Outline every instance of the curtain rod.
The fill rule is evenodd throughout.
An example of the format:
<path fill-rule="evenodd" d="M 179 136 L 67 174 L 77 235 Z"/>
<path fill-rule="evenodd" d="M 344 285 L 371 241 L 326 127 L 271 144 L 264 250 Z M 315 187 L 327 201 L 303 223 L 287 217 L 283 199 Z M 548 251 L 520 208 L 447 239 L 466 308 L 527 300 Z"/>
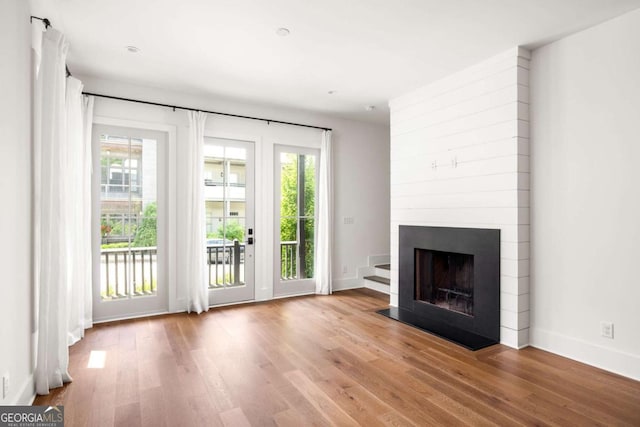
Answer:
<path fill-rule="evenodd" d="M 124 101 L 144 104 L 170 108 L 174 110 L 179 109 L 189 111 L 200 111 L 205 113 L 252 120 L 263 121 L 269 123 L 267 124 L 273 123 L 310 128 L 329 131 L 333 129 L 323 127 L 283 121 L 227 113 L 211 111 L 180 106 L 146 101 L 100 94 L 85 92 L 83 92 L 84 95 L 88 95 L 105 98 Z M 50 22 L 47 18 L 43 18 L 31 15 L 29 20 L 33 23 L 33 19 L 40 20 L 45 26 L 45 30 L 52 26 Z M 65 64 L 67 77 L 72 75 L 67 66 Z"/>
<path fill-rule="evenodd" d="M 85 95 L 88 95 L 98 97 L 116 100 L 131 102 L 157 106 L 171 108 L 175 111 L 177 109 L 189 111 L 200 111 L 205 113 L 237 118 L 247 119 L 267 122 L 268 124 L 273 123 L 302 127 L 310 128 L 328 131 L 333 130 L 330 128 L 284 121 L 261 118 L 228 113 L 219 112 L 187 107 L 161 103 L 140 100 L 94 93 L 86 92 L 81 92 Z"/>

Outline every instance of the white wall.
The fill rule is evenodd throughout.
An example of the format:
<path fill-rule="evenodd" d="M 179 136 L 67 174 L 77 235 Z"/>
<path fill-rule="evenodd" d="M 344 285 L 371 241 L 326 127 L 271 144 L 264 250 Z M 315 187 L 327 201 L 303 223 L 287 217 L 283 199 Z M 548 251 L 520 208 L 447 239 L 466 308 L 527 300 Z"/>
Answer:
<path fill-rule="evenodd" d="M 81 77 L 85 85 L 85 91 L 225 112 L 328 127 L 333 128 L 334 158 L 335 228 L 333 257 L 335 288 L 362 287 L 356 276 L 356 268 L 367 265 L 367 255 L 389 253 L 389 136 L 387 127 L 340 119 L 301 111 L 280 109 L 206 97 L 195 96 L 134 85 L 86 77 Z M 256 141 L 256 259 L 269 260 L 256 270 L 256 299 L 262 300 L 272 298 L 273 272 L 272 254 L 273 230 L 273 145 L 281 144 L 319 147 L 322 131 L 249 120 L 212 115 L 207 118 L 206 132 L 211 135 Z M 95 115 L 175 126 L 177 130 L 177 207 L 185 203 L 179 190 L 186 161 L 179 148 L 188 136 L 188 122 L 184 111 L 119 101 L 96 98 Z M 343 217 L 354 217 L 354 224 L 344 224 Z M 185 253 L 181 249 L 183 241 L 177 240 L 177 254 Z M 183 303 L 184 293 L 178 289 L 179 306 Z M 178 210 L 177 220 L 182 221 L 182 211 Z"/>
<path fill-rule="evenodd" d="M 531 63 L 532 144 L 531 149 L 532 179 L 532 304 L 532 345 L 635 378 L 640 380 L 640 277 L 637 270 L 640 257 L 640 137 L 640 9 L 533 51 Z M 614 322 L 614 339 L 603 338 L 600 334 L 600 321 Z"/>
<path fill-rule="evenodd" d="M 3 399 L 0 386 L 0 404 L 28 404 L 33 394 L 32 365 L 32 291 L 31 268 L 31 141 L 30 32 L 28 2 L 17 0 L 0 0 L 0 83 L 2 87 L 0 99 L 0 156 L 2 163 L 0 170 L 0 192 L 2 199 L 0 226 L 3 243 L 0 247 L 0 258 L 2 277 L 0 281 L 0 357 L 0 374 L 10 373 L 10 386 L 9 395 Z"/>
<path fill-rule="evenodd" d="M 528 51 L 515 48 L 391 101 L 391 305 L 398 305 L 398 269 L 399 225 L 420 225 L 501 229 L 501 342 L 513 347 L 528 345 L 529 309 L 529 228 L 528 89 Z"/>

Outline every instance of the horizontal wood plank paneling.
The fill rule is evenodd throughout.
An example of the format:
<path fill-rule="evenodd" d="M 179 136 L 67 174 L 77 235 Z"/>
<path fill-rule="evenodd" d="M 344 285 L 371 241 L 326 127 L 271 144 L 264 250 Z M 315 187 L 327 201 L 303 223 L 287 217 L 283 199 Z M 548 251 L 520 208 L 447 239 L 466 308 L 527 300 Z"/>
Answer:
<path fill-rule="evenodd" d="M 432 155 L 426 162 L 422 159 L 407 160 L 404 165 L 397 163 L 392 164 L 390 173 L 395 185 L 419 183 L 425 181 L 444 181 L 450 179 L 458 179 L 468 177 L 484 176 L 488 174 L 503 174 L 505 179 L 513 178 L 519 172 L 528 173 L 528 156 L 505 156 L 486 158 L 474 158 L 459 156 L 453 151 L 447 155 Z M 526 168 L 519 169 L 522 160 L 525 160 Z"/>
<path fill-rule="evenodd" d="M 416 126 L 424 127 L 470 115 L 486 110 L 518 102 L 518 85 L 514 79 L 505 86 L 496 89 L 492 88 L 488 91 L 466 99 L 452 100 L 447 97 L 442 97 L 427 104 L 421 104 L 410 109 L 406 109 L 394 115 L 393 119 L 390 123 L 392 134 L 401 134 Z M 509 77 L 512 73 L 507 70 L 504 74 Z M 442 102 L 434 102 L 438 100 L 445 100 L 446 104 Z M 500 76 L 495 77 L 502 84 L 506 84 L 499 80 Z M 465 93 L 461 89 L 460 93 Z"/>
<path fill-rule="evenodd" d="M 529 301 L 529 110 L 528 77 L 529 54 L 525 49 L 515 48 L 465 70 L 391 101 L 391 264 L 398 265 L 398 225 L 420 225 L 483 228 L 497 228 L 501 230 L 501 318 L 502 342 L 514 347 L 527 345 Z M 391 269 L 391 302 L 397 304 L 398 271 Z"/>
<path fill-rule="evenodd" d="M 430 196 L 447 194 L 452 195 L 458 195 L 474 193 L 490 193 L 506 191 L 528 191 L 529 183 L 529 174 L 520 174 L 523 176 L 514 176 L 513 173 L 503 173 L 478 176 L 462 177 L 458 177 L 446 180 L 441 180 L 433 179 L 429 181 L 412 182 L 410 186 L 405 183 L 393 183 L 391 186 L 392 190 L 391 195 L 391 199 L 399 199 L 405 197 L 409 197 L 422 198 Z"/>
<path fill-rule="evenodd" d="M 397 164 L 401 164 L 408 160 L 415 160 L 419 159 L 425 161 L 433 156 L 445 154 L 449 155 L 454 149 L 458 158 L 464 161 L 466 159 L 474 159 L 478 160 L 509 156 L 520 155 L 528 156 L 529 151 L 528 139 L 522 138 L 505 137 L 505 138 L 494 141 L 472 143 L 466 138 L 451 139 L 439 141 L 438 143 L 430 143 L 426 141 L 414 150 L 410 150 L 410 145 L 406 145 L 403 149 L 396 146 L 394 150 L 394 157 L 392 165 Z"/>
<path fill-rule="evenodd" d="M 455 193 L 445 192 L 428 194 L 422 194 L 420 198 L 414 195 L 394 197 L 394 208 L 399 209 L 441 208 L 443 205 L 452 208 L 491 208 L 528 207 L 529 191 L 515 191 L 511 190 L 489 191 L 466 191 L 462 193 Z"/>
<path fill-rule="evenodd" d="M 483 127 L 499 124 L 503 122 L 512 120 L 517 117 L 518 102 L 510 102 L 501 105 L 491 106 L 462 115 L 454 115 L 446 120 L 425 122 L 419 121 L 414 122 L 400 126 L 395 126 L 391 125 L 390 130 L 391 137 L 400 135 L 418 133 L 422 136 L 428 138 L 438 138 Z"/>
<path fill-rule="evenodd" d="M 390 107 L 398 112 L 409 106 L 425 101 L 424 100 L 442 95 L 460 88 L 463 88 L 475 82 L 489 79 L 494 74 L 517 67 L 528 69 L 530 54 L 526 49 L 516 48 L 504 52 L 466 69 L 461 72 L 446 77 L 433 84 L 425 86 L 409 93 L 394 99 L 390 101 Z M 528 84 L 528 79 L 524 83 Z"/>

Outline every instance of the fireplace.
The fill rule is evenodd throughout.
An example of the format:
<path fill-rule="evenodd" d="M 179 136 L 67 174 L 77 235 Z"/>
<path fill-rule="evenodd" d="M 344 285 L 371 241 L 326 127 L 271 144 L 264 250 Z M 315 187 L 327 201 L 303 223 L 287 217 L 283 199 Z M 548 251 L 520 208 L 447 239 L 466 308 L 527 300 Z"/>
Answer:
<path fill-rule="evenodd" d="M 457 343 L 472 350 L 476 350 L 500 342 L 500 230 L 488 229 L 436 227 L 400 226 L 399 241 L 399 306 L 380 311 L 380 313 Z"/>

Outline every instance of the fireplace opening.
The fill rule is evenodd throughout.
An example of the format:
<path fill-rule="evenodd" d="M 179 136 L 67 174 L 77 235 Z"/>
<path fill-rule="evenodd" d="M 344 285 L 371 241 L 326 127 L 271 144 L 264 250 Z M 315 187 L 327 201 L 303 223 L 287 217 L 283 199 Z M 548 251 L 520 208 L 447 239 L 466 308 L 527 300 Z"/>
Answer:
<path fill-rule="evenodd" d="M 415 248 L 415 295 L 415 300 L 431 304 L 441 308 L 457 312 L 469 316 L 473 316 L 474 310 L 474 255 Z"/>

